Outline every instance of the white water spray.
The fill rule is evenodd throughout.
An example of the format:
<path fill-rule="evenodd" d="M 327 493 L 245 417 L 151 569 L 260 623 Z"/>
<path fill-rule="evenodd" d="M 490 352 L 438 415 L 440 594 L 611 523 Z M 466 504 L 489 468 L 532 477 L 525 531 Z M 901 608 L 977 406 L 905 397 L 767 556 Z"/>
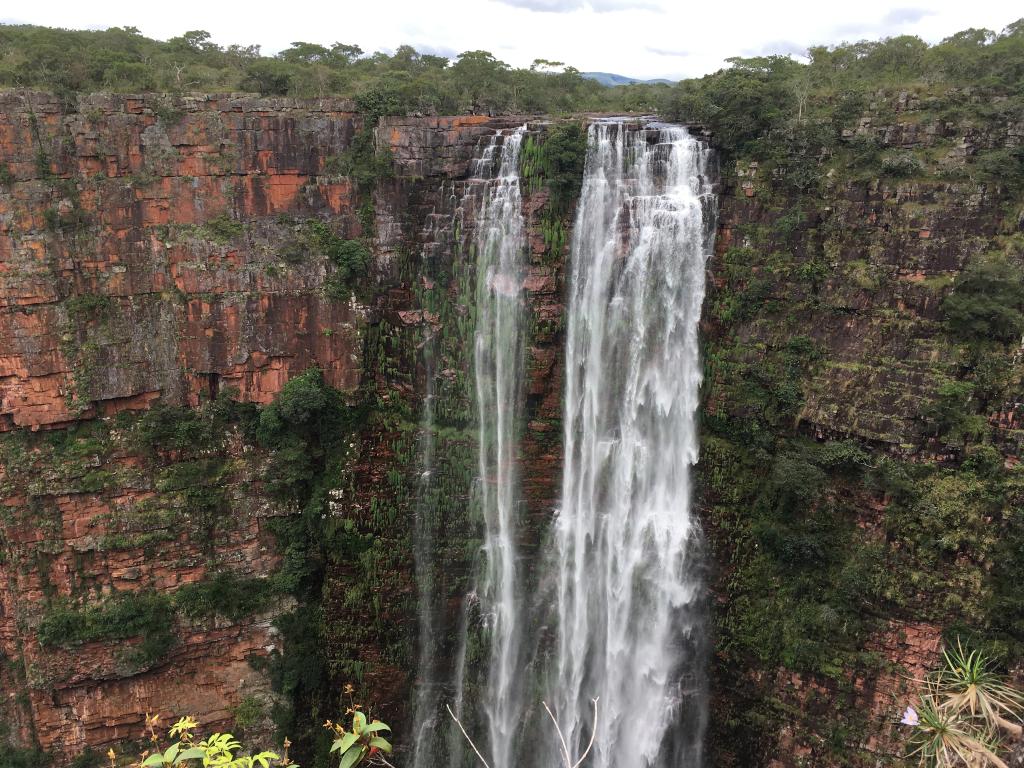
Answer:
<path fill-rule="evenodd" d="M 697 412 L 701 372 L 698 348 L 698 325 L 704 293 L 704 271 L 711 244 L 712 191 L 708 176 L 709 150 L 681 127 L 653 126 L 642 129 L 609 120 L 591 125 L 586 171 L 573 236 L 567 336 L 564 420 L 565 458 L 561 504 L 553 536 L 557 637 L 549 699 L 577 755 L 589 737 L 590 698 L 601 696 L 601 716 L 595 750 L 586 763 L 593 768 L 700 767 L 706 710 L 698 546 L 701 534 L 691 510 L 690 468 L 698 459 Z"/>

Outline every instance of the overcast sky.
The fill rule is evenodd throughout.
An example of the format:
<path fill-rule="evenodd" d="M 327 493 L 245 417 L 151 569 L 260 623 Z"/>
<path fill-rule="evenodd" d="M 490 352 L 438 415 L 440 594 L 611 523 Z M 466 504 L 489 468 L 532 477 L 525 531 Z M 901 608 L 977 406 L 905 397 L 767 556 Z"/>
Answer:
<path fill-rule="evenodd" d="M 390 51 L 403 44 L 452 58 L 463 50 L 484 49 L 515 66 L 528 66 L 536 57 L 562 61 L 584 71 L 604 71 L 644 78 L 697 76 L 719 69 L 727 57 L 780 53 L 801 54 L 808 46 L 912 33 L 932 42 L 971 26 L 999 30 L 1024 14 L 1024 4 L 1007 0 L 903 0 L 805 1 L 690 0 L 488 0 L 236 0 L 229 2 L 211 0 L 41 0 L 0 10 L 0 20 L 72 28 L 138 27 L 146 36 L 164 39 L 192 29 L 206 29 L 217 43 L 260 44 L 264 53 L 275 53 L 294 41 L 354 43 L 369 51 Z"/>

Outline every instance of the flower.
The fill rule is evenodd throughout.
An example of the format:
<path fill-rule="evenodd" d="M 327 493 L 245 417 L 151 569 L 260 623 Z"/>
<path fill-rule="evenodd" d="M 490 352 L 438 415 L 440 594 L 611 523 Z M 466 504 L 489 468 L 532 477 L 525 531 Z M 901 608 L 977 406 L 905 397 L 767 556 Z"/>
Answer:
<path fill-rule="evenodd" d="M 900 723 L 905 725 L 914 726 L 919 725 L 919 716 L 915 709 L 911 706 L 907 706 Z"/>

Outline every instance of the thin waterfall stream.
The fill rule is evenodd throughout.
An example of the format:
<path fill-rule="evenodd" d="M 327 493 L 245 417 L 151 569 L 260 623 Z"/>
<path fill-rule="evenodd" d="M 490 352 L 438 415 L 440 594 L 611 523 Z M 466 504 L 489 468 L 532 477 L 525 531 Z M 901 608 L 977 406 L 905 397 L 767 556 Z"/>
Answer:
<path fill-rule="evenodd" d="M 488 740 L 499 764 L 509 765 L 514 736 L 521 716 L 519 659 L 521 655 L 519 616 L 522 600 L 518 587 L 516 552 L 517 435 L 521 424 L 524 383 L 525 302 L 523 289 L 527 252 L 519 176 L 520 151 L 526 126 L 510 131 L 499 131 L 491 137 L 472 164 L 463 203 L 455 213 L 460 217 L 477 199 L 471 248 L 475 256 L 475 329 L 472 354 L 477 440 L 477 477 L 472 498 L 484 527 L 481 572 L 466 605 L 477 609 L 487 651 L 486 671 L 471 670 L 475 681 L 473 704 L 484 712 Z M 426 504 L 435 449 L 430 433 L 433 416 L 433 339 L 429 336 L 424 345 L 424 362 L 428 379 L 424 400 L 419 454 L 423 469 L 416 508 L 417 580 L 420 586 L 419 679 L 414 697 L 415 739 L 412 768 L 434 768 L 446 750 L 456 766 L 462 754 L 461 744 L 450 737 L 442 740 L 438 720 L 441 688 L 451 681 L 455 692 L 455 707 L 460 710 L 465 685 L 467 640 L 470 631 L 469 612 L 464 610 L 459 629 L 462 644 L 455 658 L 454 681 L 439 679 L 444 664 L 434 658 L 443 645 L 436 639 L 440 616 L 428 562 L 437 532 L 424 522 L 432 519 Z"/>
<path fill-rule="evenodd" d="M 481 703 L 486 714 L 489 742 L 495 766 L 511 765 L 513 743 L 521 715 L 521 596 L 518 589 L 516 540 L 517 440 L 523 401 L 525 312 L 523 285 L 526 262 L 526 242 L 519 174 L 519 157 L 525 126 L 506 136 L 499 134 L 485 153 L 479 168 L 495 174 L 484 195 L 477 225 L 477 322 L 474 351 L 474 369 L 478 415 L 479 501 L 484 523 L 484 574 L 478 591 L 490 641 L 489 666 Z"/>

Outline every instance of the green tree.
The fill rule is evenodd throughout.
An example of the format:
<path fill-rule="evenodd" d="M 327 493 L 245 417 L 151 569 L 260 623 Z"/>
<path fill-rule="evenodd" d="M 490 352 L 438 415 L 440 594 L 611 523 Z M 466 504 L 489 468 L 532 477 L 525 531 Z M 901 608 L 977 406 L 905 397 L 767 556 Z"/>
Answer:
<path fill-rule="evenodd" d="M 1000 257 L 972 263 L 964 271 L 955 285 L 952 293 L 944 300 L 942 307 L 948 329 L 954 335 L 968 342 L 994 341 L 1005 345 L 1018 342 L 1024 332 L 1024 274 L 1020 267 Z"/>

